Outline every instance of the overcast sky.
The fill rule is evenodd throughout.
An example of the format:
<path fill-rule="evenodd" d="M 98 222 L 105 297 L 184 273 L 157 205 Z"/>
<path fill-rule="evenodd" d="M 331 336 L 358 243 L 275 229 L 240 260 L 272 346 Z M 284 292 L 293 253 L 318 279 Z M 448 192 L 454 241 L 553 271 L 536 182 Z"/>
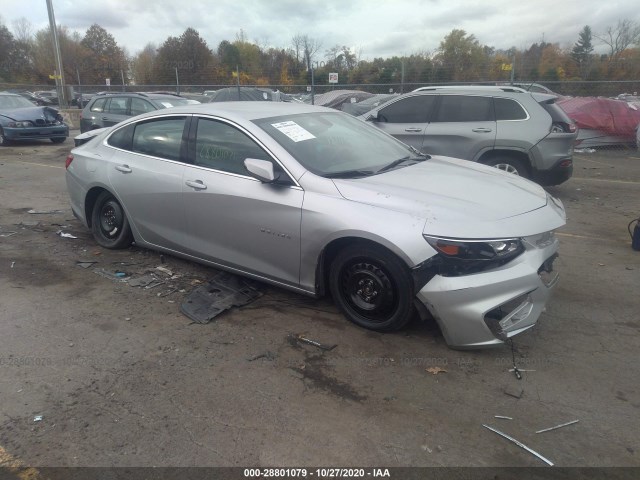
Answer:
<path fill-rule="evenodd" d="M 248 39 L 261 45 L 288 49 L 295 34 L 307 34 L 323 43 L 316 60 L 324 59 L 324 52 L 335 45 L 345 45 L 360 53 L 362 60 L 436 50 L 444 36 L 457 27 L 475 35 L 481 44 L 507 50 L 513 46 L 522 49 L 542 40 L 566 46 L 572 46 L 584 25 L 590 25 L 594 33 L 603 32 L 607 26 L 613 26 L 622 18 L 640 23 L 640 6 L 636 0 L 539 0 L 529 1 L 475 0 L 208 0 L 99 0 L 53 0 L 57 22 L 83 34 L 91 24 L 98 23 L 113 35 L 120 46 L 135 54 L 149 42 L 159 45 L 169 36 L 178 36 L 188 27 L 196 28 L 214 52 L 221 40 L 234 40 L 241 28 Z M 2 0 L 1 16 L 6 26 L 11 30 L 13 21 L 22 17 L 27 18 L 36 30 L 48 26 L 46 0 Z"/>

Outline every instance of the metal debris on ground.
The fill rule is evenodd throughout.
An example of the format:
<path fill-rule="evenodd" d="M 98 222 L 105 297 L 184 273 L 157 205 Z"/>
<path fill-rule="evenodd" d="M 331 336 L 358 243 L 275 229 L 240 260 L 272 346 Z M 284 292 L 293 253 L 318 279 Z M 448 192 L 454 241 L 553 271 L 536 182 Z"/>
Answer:
<path fill-rule="evenodd" d="M 438 375 L 440 373 L 447 373 L 447 370 L 437 366 L 435 367 L 429 367 L 424 370 L 434 375 Z"/>
<path fill-rule="evenodd" d="M 11 262 L 11 267 L 9 267 L 13 269 L 15 265 L 16 262 L 14 261 Z"/>
<path fill-rule="evenodd" d="M 79 267 L 84 268 L 86 269 L 91 267 L 98 262 L 94 261 L 77 261 L 76 264 Z"/>
<path fill-rule="evenodd" d="M 514 443 L 535 456 L 546 463 L 551 466 L 555 465 L 551 461 L 546 458 L 520 442 L 512 437 L 496 429 L 485 424 L 482 424 L 482 426 L 490 430 L 508 440 Z"/>
<path fill-rule="evenodd" d="M 75 236 L 71 234 L 63 232 L 62 230 L 59 230 L 55 233 L 59 236 L 65 238 L 77 239 L 78 237 Z"/>
<path fill-rule="evenodd" d="M 531 369 L 517 369 L 519 373 L 520 372 L 534 372 L 537 370 Z M 515 372 L 516 369 L 514 368 L 510 369 L 508 369 L 508 372 Z"/>
<path fill-rule="evenodd" d="M 337 344 L 323 344 L 319 342 L 307 338 L 302 335 L 299 335 L 295 337 L 298 341 L 311 345 L 315 346 L 321 349 L 326 351 L 330 351 L 337 347 Z"/>
<path fill-rule="evenodd" d="M 235 275 L 225 272 L 220 272 L 206 283 L 197 287 L 189 293 L 181 305 L 181 312 L 197 323 L 206 324 L 218 315 L 229 308 L 243 306 L 258 298 L 261 294 L 245 280 Z"/>
<path fill-rule="evenodd" d="M 548 428 L 540 430 L 535 432 L 537 434 L 557 429 L 574 424 L 579 422 L 579 420 L 574 420 L 569 422 L 568 422 L 558 425 Z"/>
<path fill-rule="evenodd" d="M 102 269 L 97 268 L 92 271 L 97 274 L 104 277 L 114 281 L 122 282 L 126 282 L 128 279 L 126 272 L 118 271 L 112 272 Z"/>
<path fill-rule="evenodd" d="M 168 275 L 169 277 L 173 276 L 173 272 L 167 268 L 160 266 L 156 267 L 155 270 L 157 270 Z"/>
<path fill-rule="evenodd" d="M 494 418 L 501 419 L 509 420 L 513 420 L 513 418 L 511 417 L 499 415 L 495 415 Z"/>
<path fill-rule="evenodd" d="M 519 399 L 521 398 L 524 392 L 524 389 L 520 387 L 508 386 L 503 390 L 505 394 L 513 397 Z"/>
<path fill-rule="evenodd" d="M 0 237 L 6 238 L 16 234 L 18 232 L 13 231 L 11 232 L 0 233 Z"/>
<path fill-rule="evenodd" d="M 33 421 L 35 422 L 39 422 L 43 420 L 43 415 L 36 415 L 35 417 L 34 415 Z"/>
<path fill-rule="evenodd" d="M 270 361 L 271 361 L 275 360 L 276 356 L 273 352 L 269 351 L 266 351 L 266 352 L 259 354 L 247 359 L 248 362 L 252 362 L 259 359 L 264 359 Z"/>
<path fill-rule="evenodd" d="M 48 211 L 31 209 L 27 211 L 27 213 L 32 214 L 53 214 L 64 213 L 64 210 L 52 210 Z"/>
<path fill-rule="evenodd" d="M 154 276 L 150 275 L 145 275 L 143 276 L 129 279 L 128 284 L 132 287 L 145 287 L 158 280 Z"/>

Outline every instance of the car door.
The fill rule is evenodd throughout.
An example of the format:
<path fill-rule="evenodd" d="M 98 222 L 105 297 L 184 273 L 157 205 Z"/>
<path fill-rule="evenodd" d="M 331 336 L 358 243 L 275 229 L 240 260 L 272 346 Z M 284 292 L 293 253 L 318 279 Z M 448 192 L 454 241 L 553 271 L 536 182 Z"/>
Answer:
<path fill-rule="evenodd" d="M 131 124 L 119 129 L 107 139 L 107 143 L 118 150 L 109 158 L 108 177 L 114 192 L 125 208 L 129 221 L 146 243 L 180 251 L 184 250 L 184 234 L 186 225 L 182 197 L 182 183 L 185 166 L 183 160 L 186 156 L 186 146 L 182 148 L 183 137 L 187 116 L 165 116 Z"/>
<path fill-rule="evenodd" d="M 109 98 L 102 116 L 101 118 L 103 127 L 107 127 L 112 126 L 130 117 L 128 113 L 130 97 L 113 96 Z"/>
<path fill-rule="evenodd" d="M 441 94 L 431 121 L 426 129 L 421 150 L 428 154 L 443 155 L 470 160 L 476 160 L 481 153 L 494 147 L 496 135 L 496 124 L 492 97 L 477 95 L 455 95 Z"/>
<path fill-rule="evenodd" d="M 371 120 L 375 126 L 405 143 L 419 149 L 422 147 L 424 133 L 430 118 L 437 95 L 431 94 L 418 94 L 404 97 L 380 109 L 377 114 L 377 118 Z"/>
<path fill-rule="evenodd" d="M 301 209 L 304 193 L 287 174 L 277 161 L 241 128 L 223 120 L 202 117 L 192 126 L 190 138 L 190 159 L 192 164 L 186 166 L 184 174 L 183 193 L 187 226 L 187 244 L 190 251 L 198 257 L 230 267 L 293 285 L 299 284 Z M 275 171 L 280 172 L 280 184 L 263 183 L 250 176 L 244 165 L 245 158 L 254 158 L 272 161 Z"/>

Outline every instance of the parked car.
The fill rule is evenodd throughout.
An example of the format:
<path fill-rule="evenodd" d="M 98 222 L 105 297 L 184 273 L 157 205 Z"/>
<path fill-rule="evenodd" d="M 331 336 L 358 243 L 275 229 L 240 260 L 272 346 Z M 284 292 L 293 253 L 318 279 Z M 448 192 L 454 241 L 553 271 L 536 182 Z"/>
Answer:
<path fill-rule="evenodd" d="M 174 94 L 166 93 L 117 93 L 101 92 L 94 95 L 89 101 L 81 113 L 80 126 L 81 133 L 100 128 L 112 126 L 130 117 L 149 112 L 197 102 Z"/>
<path fill-rule="evenodd" d="M 375 108 L 359 117 L 404 142 L 428 154 L 447 155 L 488 165 L 531 179 L 542 185 L 557 185 L 570 178 L 573 170 L 572 154 L 577 132 L 576 124 L 555 104 L 555 96 L 537 93 L 531 93 L 516 87 L 482 86 L 449 86 L 445 87 L 425 87 L 397 98 Z"/>
<path fill-rule="evenodd" d="M 49 90 L 45 91 L 34 91 L 33 93 L 38 96 L 41 97 L 45 98 L 50 101 L 52 105 L 58 105 L 59 103 L 58 95 L 56 90 Z"/>
<path fill-rule="evenodd" d="M 28 100 L 18 94 L 0 92 L 0 146 L 5 146 L 14 141 L 41 139 L 49 139 L 54 143 L 62 143 L 68 136 L 69 130 L 58 110 L 50 107 L 36 106 Z"/>
<path fill-rule="evenodd" d="M 535 325 L 558 279 L 552 268 L 559 244 L 552 232 L 566 223 L 563 204 L 529 181 L 486 166 L 452 158 L 424 155 L 348 114 L 327 108 L 288 103 L 232 102 L 172 108 L 142 115 L 105 130 L 71 152 L 66 161 L 66 179 L 73 213 L 91 230 L 97 242 L 105 248 L 127 248 L 135 239 L 136 245 L 156 249 L 313 296 L 329 293 L 348 319 L 363 327 L 383 332 L 402 328 L 418 311 L 437 320 L 448 344 L 454 347 L 480 347 L 498 344 Z"/>
<path fill-rule="evenodd" d="M 26 91 L 8 91 L 11 93 L 15 93 L 30 101 L 33 104 L 39 106 L 50 106 L 54 104 L 47 98 L 42 97 L 32 92 Z"/>

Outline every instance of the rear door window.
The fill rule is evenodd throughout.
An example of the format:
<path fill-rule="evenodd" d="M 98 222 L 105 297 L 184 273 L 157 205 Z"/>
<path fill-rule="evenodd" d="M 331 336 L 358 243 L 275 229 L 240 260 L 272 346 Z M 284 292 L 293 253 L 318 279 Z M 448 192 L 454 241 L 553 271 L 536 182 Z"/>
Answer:
<path fill-rule="evenodd" d="M 135 152 L 171 160 L 180 161 L 180 155 L 183 135 L 186 117 L 171 117 L 167 118 L 156 119 L 135 124 L 135 130 L 133 134 L 132 145 L 132 151 Z"/>
<path fill-rule="evenodd" d="M 434 121 L 437 122 L 464 122 L 495 121 L 492 97 L 456 95 L 440 95 L 441 100 Z"/>
<path fill-rule="evenodd" d="M 108 99 L 109 98 L 100 98 L 94 102 L 90 109 L 90 111 L 95 112 L 104 112 L 105 110 L 105 105 Z"/>
<path fill-rule="evenodd" d="M 126 97 L 112 97 L 110 102 L 108 106 L 108 112 L 112 114 L 121 115 L 127 115 L 127 103 L 129 99 Z"/>
<path fill-rule="evenodd" d="M 131 115 L 134 116 L 149 112 L 156 110 L 156 108 L 149 102 L 143 99 L 137 98 L 131 98 L 131 105 L 130 107 Z"/>

